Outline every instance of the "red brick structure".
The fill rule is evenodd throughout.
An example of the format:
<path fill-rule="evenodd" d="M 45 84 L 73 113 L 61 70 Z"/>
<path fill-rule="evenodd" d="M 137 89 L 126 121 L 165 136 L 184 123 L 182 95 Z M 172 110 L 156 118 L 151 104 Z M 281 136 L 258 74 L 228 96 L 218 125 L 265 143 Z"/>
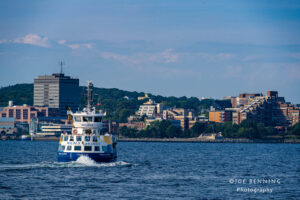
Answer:
<path fill-rule="evenodd" d="M 0 117 L 11 117 L 15 118 L 15 121 L 16 123 L 21 122 L 29 124 L 33 118 L 39 117 L 43 117 L 56 116 L 58 112 L 58 109 L 56 109 L 45 107 L 41 107 L 24 105 L 22 106 L 14 106 L 4 107 L 2 111 L 0 111 Z"/>

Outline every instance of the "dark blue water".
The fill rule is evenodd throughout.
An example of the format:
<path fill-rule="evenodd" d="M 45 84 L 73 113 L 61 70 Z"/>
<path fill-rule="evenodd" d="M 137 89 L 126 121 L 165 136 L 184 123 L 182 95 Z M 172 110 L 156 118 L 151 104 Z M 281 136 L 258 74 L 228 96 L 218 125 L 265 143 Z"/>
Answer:
<path fill-rule="evenodd" d="M 300 199 L 300 144 L 226 144 L 192 143 L 118 143 L 118 162 L 98 164 L 84 157 L 74 163 L 56 163 L 57 142 L 19 141 L 0 141 L 0 199 L 117 199 L 121 198 L 126 199 L 249 199 Z"/>

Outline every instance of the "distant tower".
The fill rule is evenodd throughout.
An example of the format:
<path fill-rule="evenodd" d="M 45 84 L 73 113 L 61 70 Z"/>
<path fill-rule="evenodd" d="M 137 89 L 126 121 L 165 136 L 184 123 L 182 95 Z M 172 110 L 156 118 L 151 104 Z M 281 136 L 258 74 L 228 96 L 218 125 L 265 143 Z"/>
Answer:
<path fill-rule="evenodd" d="M 62 61 L 59 62 L 60 66 L 60 74 L 63 74 L 63 65 L 64 65 L 66 64 Z"/>
<path fill-rule="evenodd" d="M 79 86 L 79 79 L 74 79 L 69 76 L 64 76 L 62 68 L 64 63 L 60 61 L 60 73 L 55 73 L 51 75 L 40 76 L 34 79 L 34 106 L 46 106 L 50 108 L 59 108 L 62 116 L 66 116 L 66 107 L 68 106 L 74 111 L 78 110 L 79 104 L 79 97 L 80 93 Z"/>

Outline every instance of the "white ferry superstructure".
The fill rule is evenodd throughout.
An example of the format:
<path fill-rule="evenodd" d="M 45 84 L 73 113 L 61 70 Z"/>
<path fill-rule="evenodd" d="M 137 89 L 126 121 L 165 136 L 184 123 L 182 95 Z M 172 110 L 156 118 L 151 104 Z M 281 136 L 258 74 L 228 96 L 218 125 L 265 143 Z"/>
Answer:
<path fill-rule="evenodd" d="M 71 134 L 61 134 L 57 156 L 59 162 L 66 162 L 75 161 L 81 156 L 87 156 L 93 160 L 97 162 L 106 162 L 115 161 L 117 158 L 117 152 L 116 148 L 117 140 L 115 136 L 109 133 L 103 133 L 103 124 L 102 120 L 105 115 L 102 111 L 98 111 L 94 108 L 90 108 L 91 96 L 91 84 L 89 81 L 88 88 L 88 103 L 86 108 L 79 112 L 73 113 L 69 110 L 68 115 L 69 119 L 72 120 L 72 125 L 73 125 Z"/>

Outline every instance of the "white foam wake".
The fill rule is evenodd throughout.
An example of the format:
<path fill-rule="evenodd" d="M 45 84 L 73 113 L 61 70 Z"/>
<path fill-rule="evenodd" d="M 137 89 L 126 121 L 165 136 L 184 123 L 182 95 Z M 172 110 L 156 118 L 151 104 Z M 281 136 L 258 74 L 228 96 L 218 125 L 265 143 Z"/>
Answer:
<path fill-rule="evenodd" d="M 44 162 L 38 163 L 18 164 L 0 164 L 0 173 L 1 171 L 12 170 L 27 170 L 41 168 L 67 168 L 86 167 L 106 167 L 125 166 L 131 166 L 132 164 L 122 161 L 113 162 L 107 163 L 97 163 L 93 160 L 90 158 L 86 156 L 80 156 L 76 161 L 72 162 Z"/>
<path fill-rule="evenodd" d="M 84 165 L 89 166 L 93 166 L 97 165 L 97 163 L 89 157 L 87 156 L 81 155 L 83 156 L 81 156 L 75 161 L 73 162 L 75 163 Z"/>
<path fill-rule="evenodd" d="M 85 166 L 100 167 L 106 167 L 123 166 L 128 166 L 132 164 L 122 161 L 113 162 L 103 163 L 98 163 L 93 160 L 90 157 L 83 155 L 81 156 L 73 163 L 78 164 Z"/>

